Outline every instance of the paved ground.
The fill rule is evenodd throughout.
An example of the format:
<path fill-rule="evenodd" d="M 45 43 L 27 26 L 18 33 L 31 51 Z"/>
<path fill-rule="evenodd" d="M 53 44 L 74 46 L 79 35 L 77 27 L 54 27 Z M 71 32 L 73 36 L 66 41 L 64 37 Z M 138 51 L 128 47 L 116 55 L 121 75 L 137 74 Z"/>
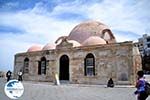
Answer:
<path fill-rule="evenodd" d="M 133 93 L 135 90 L 135 88 L 128 86 L 117 86 L 114 88 L 106 88 L 105 86 L 99 85 L 87 85 L 69 84 L 65 84 L 58 86 L 54 85 L 51 83 L 43 83 L 27 82 L 23 82 L 23 83 L 25 90 L 23 96 L 18 99 L 21 100 L 136 100 L 136 98 L 134 94 Z M 11 100 L 5 95 L 4 91 L 4 87 L 6 80 L 2 79 L 0 79 L 0 100 Z M 149 98 L 146 100 L 150 100 L 150 96 Z"/>

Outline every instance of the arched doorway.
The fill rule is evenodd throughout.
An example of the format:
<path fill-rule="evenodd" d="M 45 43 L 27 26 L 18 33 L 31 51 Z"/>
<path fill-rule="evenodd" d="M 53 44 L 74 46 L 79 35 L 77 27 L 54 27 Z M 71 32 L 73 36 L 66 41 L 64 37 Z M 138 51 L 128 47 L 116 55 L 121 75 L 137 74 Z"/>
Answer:
<path fill-rule="evenodd" d="M 59 64 L 60 62 L 59 73 L 59 79 L 62 80 L 69 80 L 69 57 L 66 55 L 62 55 L 64 56 L 61 56 L 60 60 Z"/>

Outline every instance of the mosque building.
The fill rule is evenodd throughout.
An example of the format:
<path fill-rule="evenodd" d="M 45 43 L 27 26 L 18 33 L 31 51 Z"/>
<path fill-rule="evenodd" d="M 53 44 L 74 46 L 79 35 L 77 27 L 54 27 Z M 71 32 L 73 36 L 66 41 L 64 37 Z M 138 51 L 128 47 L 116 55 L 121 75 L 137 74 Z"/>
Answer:
<path fill-rule="evenodd" d="M 15 55 L 14 72 L 14 77 L 17 78 L 17 74 L 19 71 L 23 71 L 23 79 L 29 81 L 42 81 L 55 82 L 55 75 L 58 75 L 60 81 L 66 80 L 70 83 L 83 84 L 107 84 L 107 81 L 111 78 L 113 79 L 115 84 L 128 84 L 126 85 L 134 84 L 136 80 L 136 75 L 137 71 L 141 69 L 141 59 L 140 54 L 137 47 L 135 47 L 132 41 L 120 42 L 116 42 L 116 38 L 110 29 L 105 24 L 95 21 L 90 21 L 88 22 L 84 22 L 74 27 L 68 36 L 61 36 L 56 40 L 55 44 L 49 43 L 42 47 L 39 45 L 34 45 L 30 47 L 27 51 L 23 53 L 19 53 Z"/>

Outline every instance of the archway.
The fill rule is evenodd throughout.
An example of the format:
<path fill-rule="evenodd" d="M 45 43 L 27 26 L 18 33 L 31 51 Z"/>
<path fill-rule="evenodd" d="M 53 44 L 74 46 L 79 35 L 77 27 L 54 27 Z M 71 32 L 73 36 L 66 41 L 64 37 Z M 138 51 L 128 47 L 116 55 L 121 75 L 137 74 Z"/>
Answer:
<path fill-rule="evenodd" d="M 69 80 L 69 57 L 66 55 L 62 55 L 64 56 L 61 56 L 60 60 L 59 64 L 60 62 L 59 73 L 59 79 L 62 80 Z"/>

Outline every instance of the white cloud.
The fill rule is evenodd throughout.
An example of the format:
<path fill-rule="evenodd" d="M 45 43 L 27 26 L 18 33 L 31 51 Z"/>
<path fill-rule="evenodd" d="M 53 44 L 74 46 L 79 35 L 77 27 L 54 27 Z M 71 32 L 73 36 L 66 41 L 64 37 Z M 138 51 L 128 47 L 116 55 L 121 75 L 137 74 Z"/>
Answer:
<path fill-rule="evenodd" d="M 1 55 L 0 60 L 1 61 L 0 64 L 0 70 L 5 70 L 5 71 L 9 69 L 11 69 L 12 71 L 14 64 L 14 55 L 17 53 L 22 52 L 26 52 L 26 50 L 31 44 L 32 43 L 27 43 L 20 41 L 14 39 L 16 38 L 10 37 L 8 36 L 12 36 L 10 35 L 7 36 L 9 37 L 0 37 L 0 43 L 1 47 L 0 54 Z"/>
<path fill-rule="evenodd" d="M 69 35 L 70 30 L 77 24 L 75 23 L 64 21 L 59 21 L 50 17 L 46 15 L 40 15 L 35 13 L 35 12 L 27 10 L 27 11 L 20 12 L 16 13 L 3 13 L 1 17 L 0 18 L 0 23 L 1 25 L 12 26 L 20 29 L 25 31 L 24 33 L 16 34 L 12 32 L 13 33 L 6 33 L 8 34 L 2 33 L 0 32 L 1 35 L 0 40 L 0 45 L 3 47 L 0 52 L 1 57 L 0 60 L 1 61 L 0 65 L 0 69 L 2 70 L 11 69 L 11 71 L 13 67 L 13 63 L 14 55 L 19 52 L 26 52 L 28 48 L 34 44 L 42 44 L 43 46 L 50 42 L 53 43 L 54 43 L 56 39 L 60 36 L 65 35 Z"/>
<path fill-rule="evenodd" d="M 138 34 L 142 34 L 145 30 L 146 25 L 145 27 L 143 24 L 143 20 L 138 18 L 141 16 L 143 16 L 144 12 L 145 12 L 149 9 L 142 9 L 143 11 L 138 10 L 140 7 L 140 9 L 144 7 L 145 6 L 140 4 L 140 3 L 145 4 L 147 2 L 143 3 L 143 1 L 140 2 L 134 5 L 128 6 L 129 1 L 117 1 L 119 0 L 114 1 L 106 0 L 102 3 L 97 3 L 90 7 L 86 11 L 88 12 L 88 16 L 92 19 L 95 19 L 100 20 L 104 22 L 108 25 L 110 25 L 112 29 L 117 29 L 126 31 L 130 31 L 134 32 Z M 147 11 L 146 15 L 148 13 Z M 145 16 L 148 17 L 148 16 L 149 15 Z"/>
<path fill-rule="evenodd" d="M 65 21 L 61 21 L 53 20 L 55 19 L 48 17 L 50 16 L 38 15 L 34 13 L 28 12 L 19 12 L 21 13 L 12 14 L 8 14 L 10 15 L 6 14 L 2 15 L 2 20 L 7 20 L 7 23 L 6 21 L 2 24 L 7 24 L 7 25 L 19 28 L 26 31 L 24 32 L 27 33 L 23 35 L 19 35 L 19 39 L 21 37 L 25 38 L 26 37 L 30 37 L 31 34 L 33 36 L 31 37 L 42 38 L 40 39 L 45 39 L 45 41 L 52 41 L 54 42 L 59 36 L 64 35 L 68 35 L 71 30 L 76 24 L 76 23 L 69 22 Z M 29 40 L 33 38 L 28 38 L 29 41 L 31 41 Z M 10 17 L 7 16 L 12 16 Z"/>

